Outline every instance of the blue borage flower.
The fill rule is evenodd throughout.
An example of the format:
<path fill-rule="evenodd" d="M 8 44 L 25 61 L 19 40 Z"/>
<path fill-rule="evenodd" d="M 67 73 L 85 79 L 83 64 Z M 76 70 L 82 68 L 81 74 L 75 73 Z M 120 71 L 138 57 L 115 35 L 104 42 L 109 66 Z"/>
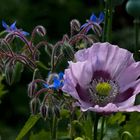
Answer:
<path fill-rule="evenodd" d="M 93 23 L 98 24 L 98 25 L 102 23 L 104 19 L 104 13 L 102 12 L 100 12 L 100 14 L 98 18 L 97 19 L 96 14 L 95 16 L 93 12 L 89 20 L 86 21 L 88 22 L 84 24 L 80 27 L 82 28 L 80 29 L 87 28 L 86 31 L 87 33 L 93 26 L 92 22 Z"/>
<path fill-rule="evenodd" d="M 2 21 L 2 25 L 5 29 L 5 31 L 10 33 L 11 32 L 17 32 L 25 36 L 28 35 L 29 35 L 29 33 L 25 31 L 21 30 L 23 29 L 18 29 L 16 26 L 16 21 L 9 26 L 10 25 L 6 25 L 8 24 L 3 20 Z"/>
<path fill-rule="evenodd" d="M 57 90 L 61 88 L 63 85 L 63 77 L 64 73 L 62 72 L 58 73 L 60 74 L 56 74 L 52 77 L 52 81 L 50 85 L 48 81 L 46 84 L 43 84 L 45 88 Z M 50 73 L 48 77 L 51 75 Z"/>

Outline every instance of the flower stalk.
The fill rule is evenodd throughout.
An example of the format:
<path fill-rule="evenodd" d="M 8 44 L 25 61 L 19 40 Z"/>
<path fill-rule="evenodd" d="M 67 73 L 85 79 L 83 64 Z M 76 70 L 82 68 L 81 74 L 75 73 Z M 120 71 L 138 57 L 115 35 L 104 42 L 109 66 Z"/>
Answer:
<path fill-rule="evenodd" d="M 54 114 L 52 119 L 51 122 L 51 140 L 57 140 L 57 134 L 56 136 L 57 128 L 57 119 L 55 114 Z"/>
<path fill-rule="evenodd" d="M 95 113 L 94 116 L 94 123 L 92 131 L 93 129 L 93 140 L 97 140 L 98 132 L 98 126 L 99 118 L 100 118 L 99 114 Z"/>
<path fill-rule="evenodd" d="M 104 132 L 105 119 L 105 118 L 106 117 L 102 116 L 101 129 L 100 136 L 100 140 L 103 140 Z"/>
<path fill-rule="evenodd" d="M 105 5 L 105 17 L 104 28 L 102 41 L 105 42 L 106 41 L 111 42 L 112 30 L 112 25 L 113 13 L 113 9 L 112 0 L 106 0 Z"/>
<path fill-rule="evenodd" d="M 135 45 L 134 52 L 136 53 L 138 49 L 138 43 L 139 39 L 138 41 L 139 37 L 139 25 L 140 21 L 139 18 L 135 18 L 134 23 L 135 37 Z"/>

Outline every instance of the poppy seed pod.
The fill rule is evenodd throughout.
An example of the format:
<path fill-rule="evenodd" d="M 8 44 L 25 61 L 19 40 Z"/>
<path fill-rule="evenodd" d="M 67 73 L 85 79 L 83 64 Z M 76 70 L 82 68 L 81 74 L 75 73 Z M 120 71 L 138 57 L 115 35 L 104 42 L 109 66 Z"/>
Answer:
<path fill-rule="evenodd" d="M 128 13 L 129 14 L 134 17 L 140 17 L 140 0 L 129 0 L 126 5 L 126 10 Z"/>

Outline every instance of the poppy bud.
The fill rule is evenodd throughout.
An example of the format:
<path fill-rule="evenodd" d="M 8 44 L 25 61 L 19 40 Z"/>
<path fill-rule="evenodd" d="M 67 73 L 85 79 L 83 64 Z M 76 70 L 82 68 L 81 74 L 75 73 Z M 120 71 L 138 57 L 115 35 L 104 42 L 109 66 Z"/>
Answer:
<path fill-rule="evenodd" d="M 126 10 L 128 13 L 129 14 L 134 17 L 140 17 L 140 0 L 129 0 L 126 5 Z"/>

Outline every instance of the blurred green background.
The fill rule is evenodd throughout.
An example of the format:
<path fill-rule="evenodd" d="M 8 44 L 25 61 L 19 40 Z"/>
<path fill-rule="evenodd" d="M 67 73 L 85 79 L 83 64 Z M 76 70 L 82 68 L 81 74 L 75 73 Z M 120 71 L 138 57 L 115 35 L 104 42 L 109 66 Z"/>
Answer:
<path fill-rule="evenodd" d="M 63 34 L 68 33 L 70 28 L 69 24 L 72 19 L 78 19 L 81 23 L 81 24 L 85 23 L 86 19 L 90 19 L 89 18 L 92 12 L 98 15 L 100 11 L 104 11 L 103 4 L 103 0 L 0 0 L 0 21 L 5 20 L 9 25 L 15 21 L 17 21 L 17 27 L 22 29 L 30 33 L 31 33 L 36 25 L 42 25 L 46 28 L 47 32 L 47 40 L 50 42 L 55 42 L 62 38 Z M 2 138 L 2 140 L 14 140 L 16 136 L 26 121 L 30 114 L 29 102 L 30 100 L 27 94 L 27 87 L 32 78 L 32 74 L 27 70 L 22 73 L 21 80 L 17 83 L 9 87 L 3 79 L 3 83 L 5 86 L 5 90 L 9 91 L 1 98 L 0 109 L 0 135 Z M 113 43 L 117 44 L 121 47 L 126 48 L 132 51 L 133 49 L 134 43 L 133 18 L 126 13 L 125 9 L 125 5 L 128 0 L 124 0 L 123 4 L 115 7 L 115 12 L 113 18 Z M 0 25 L 0 30 L 3 30 L 1 23 Z M 43 120 L 41 123 L 43 124 Z M 27 75 L 28 72 L 28 77 Z"/>

